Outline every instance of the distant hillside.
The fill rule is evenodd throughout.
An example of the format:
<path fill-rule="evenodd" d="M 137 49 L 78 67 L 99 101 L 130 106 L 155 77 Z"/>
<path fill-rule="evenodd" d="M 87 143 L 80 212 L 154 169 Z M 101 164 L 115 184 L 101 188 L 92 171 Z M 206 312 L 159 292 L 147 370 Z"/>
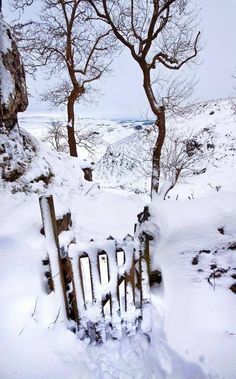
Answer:
<path fill-rule="evenodd" d="M 167 117 L 167 130 L 175 130 L 174 134 L 188 137 L 197 135 L 197 138 L 204 147 L 207 153 L 207 159 L 199 165 L 195 164 L 197 172 L 204 172 L 201 174 L 186 178 L 176 186 L 172 192 L 172 196 L 199 196 L 210 190 L 231 189 L 236 189 L 236 174 L 234 168 L 236 164 L 236 119 L 232 109 L 232 104 L 231 100 L 214 100 L 195 104 L 189 108 L 187 114 L 183 117 L 173 118 Z M 108 145 L 106 152 L 96 165 L 95 174 L 95 179 L 99 181 L 104 187 L 121 188 L 125 188 L 137 192 L 148 192 L 150 188 L 151 158 L 151 151 L 156 137 L 156 133 L 150 123 L 140 122 L 135 124 L 134 131 L 128 136 Z"/>

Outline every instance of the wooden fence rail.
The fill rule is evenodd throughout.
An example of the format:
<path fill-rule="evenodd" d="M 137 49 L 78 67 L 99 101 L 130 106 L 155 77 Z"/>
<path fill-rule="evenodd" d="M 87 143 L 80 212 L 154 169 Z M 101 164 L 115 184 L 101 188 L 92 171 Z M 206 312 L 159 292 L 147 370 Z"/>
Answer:
<path fill-rule="evenodd" d="M 89 337 L 92 342 L 101 342 L 110 337 L 119 338 L 124 334 L 133 335 L 142 324 L 143 310 L 150 303 L 149 277 L 150 273 L 149 240 L 146 235 L 139 236 L 139 250 L 136 249 L 133 236 L 128 235 L 121 241 L 117 241 L 111 236 L 104 240 L 84 242 L 72 237 L 69 246 L 60 246 L 58 237 L 57 224 L 52 196 L 39 198 L 43 224 L 43 228 L 46 239 L 47 256 L 43 262 L 46 268 L 47 292 L 54 291 L 58 294 L 58 298 L 63 313 L 71 328 L 78 334 L 79 338 Z"/>

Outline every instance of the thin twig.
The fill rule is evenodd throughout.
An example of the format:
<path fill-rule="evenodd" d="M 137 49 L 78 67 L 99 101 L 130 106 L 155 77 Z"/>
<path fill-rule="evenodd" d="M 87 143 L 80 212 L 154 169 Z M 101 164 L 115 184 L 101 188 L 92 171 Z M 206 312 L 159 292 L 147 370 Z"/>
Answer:
<path fill-rule="evenodd" d="M 18 335 L 19 336 L 22 334 L 25 328 L 25 326 L 20 332 Z"/>
<path fill-rule="evenodd" d="M 57 314 L 57 315 L 55 319 L 50 325 L 50 326 L 48 327 L 49 329 L 52 324 L 55 325 L 59 317 L 61 308 L 60 306 Z"/>
<path fill-rule="evenodd" d="M 38 301 L 38 297 L 37 296 L 36 300 L 33 312 L 31 315 L 31 317 L 33 317 L 36 311 Z"/>

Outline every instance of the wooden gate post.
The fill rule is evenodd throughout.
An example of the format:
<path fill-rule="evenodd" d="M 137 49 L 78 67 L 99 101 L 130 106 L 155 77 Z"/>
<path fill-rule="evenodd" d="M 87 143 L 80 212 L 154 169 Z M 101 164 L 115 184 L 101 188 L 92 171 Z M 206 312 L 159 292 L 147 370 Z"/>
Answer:
<path fill-rule="evenodd" d="M 69 312 L 65 284 L 63 274 L 62 265 L 60 255 L 60 250 L 58 236 L 56 219 L 53 198 L 52 196 L 45 197 L 43 196 L 39 198 L 40 206 L 43 224 L 46 241 L 46 248 L 50 262 L 51 270 L 53 285 L 53 290 L 56 295 L 59 309 L 57 314 L 61 316 L 63 321 L 67 321 L 69 316 Z"/>

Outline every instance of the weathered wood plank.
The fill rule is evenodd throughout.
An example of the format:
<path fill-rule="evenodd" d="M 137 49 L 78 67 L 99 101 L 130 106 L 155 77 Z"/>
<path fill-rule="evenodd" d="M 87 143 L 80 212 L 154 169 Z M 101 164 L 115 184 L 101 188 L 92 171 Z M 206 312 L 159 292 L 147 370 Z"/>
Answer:
<path fill-rule="evenodd" d="M 65 318 L 69 320 L 69 312 L 67 300 L 66 289 L 60 256 L 60 252 L 56 220 L 54 205 L 52 195 L 47 197 L 40 197 L 39 201 L 40 205 L 41 212 L 46 241 L 46 247 L 49 257 L 52 275 L 53 290 L 56 292 L 60 309 L 60 311 Z M 62 302 L 64 298 L 64 303 Z"/>

